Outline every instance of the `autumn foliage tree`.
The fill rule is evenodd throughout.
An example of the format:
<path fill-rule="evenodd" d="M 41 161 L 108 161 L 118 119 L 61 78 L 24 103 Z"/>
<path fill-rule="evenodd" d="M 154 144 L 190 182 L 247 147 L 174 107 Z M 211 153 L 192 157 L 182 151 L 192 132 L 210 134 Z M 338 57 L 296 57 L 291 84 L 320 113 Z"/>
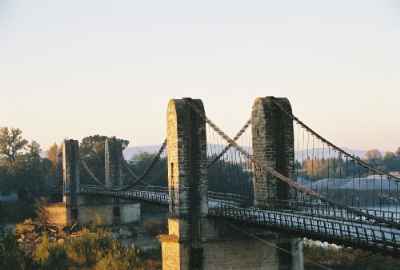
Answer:
<path fill-rule="evenodd" d="M 28 143 L 28 141 L 22 137 L 22 131 L 17 128 L 13 128 L 3 127 L 1 128 L 0 129 L 0 155 L 4 156 L 9 162 L 15 162 L 17 158 L 18 153 L 25 149 Z"/>
<path fill-rule="evenodd" d="M 39 144 L 35 141 L 29 142 L 22 135 L 21 129 L 4 127 L 0 129 L 0 191 L 5 192 L 17 192 L 20 198 L 30 201 L 37 197 L 46 193 L 46 186 L 49 174 L 50 166 L 48 160 L 41 157 L 41 149 Z"/>
<path fill-rule="evenodd" d="M 54 175 L 55 175 L 56 168 L 57 164 L 57 159 L 58 151 L 60 150 L 58 145 L 55 143 L 52 145 L 51 145 L 47 152 L 47 158 L 51 163 L 51 174 Z"/>
<path fill-rule="evenodd" d="M 100 180 L 104 180 L 105 170 L 105 141 L 108 139 L 113 138 L 101 135 L 92 135 L 94 136 L 89 136 L 82 139 L 80 145 L 80 155 L 86 162 L 90 168 L 92 172 L 96 174 L 96 175 Z M 83 169 L 82 171 L 82 183 L 90 183 L 89 177 Z M 122 149 L 124 149 L 129 145 L 129 141 L 122 139 L 118 139 L 122 144 Z"/>

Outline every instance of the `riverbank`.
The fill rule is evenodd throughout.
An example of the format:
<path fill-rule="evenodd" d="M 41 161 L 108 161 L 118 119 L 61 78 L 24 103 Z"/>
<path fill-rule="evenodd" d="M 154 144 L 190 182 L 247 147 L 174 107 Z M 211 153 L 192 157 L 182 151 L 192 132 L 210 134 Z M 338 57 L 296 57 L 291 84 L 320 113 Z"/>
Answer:
<path fill-rule="evenodd" d="M 396 258 L 382 254 L 361 250 L 357 250 L 350 248 L 344 248 L 336 246 L 324 245 L 326 246 L 310 245 L 306 244 L 304 247 L 304 252 L 305 270 L 319 270 L 323 269 L 340 270 L 400 270 L 400 258 Z"/>

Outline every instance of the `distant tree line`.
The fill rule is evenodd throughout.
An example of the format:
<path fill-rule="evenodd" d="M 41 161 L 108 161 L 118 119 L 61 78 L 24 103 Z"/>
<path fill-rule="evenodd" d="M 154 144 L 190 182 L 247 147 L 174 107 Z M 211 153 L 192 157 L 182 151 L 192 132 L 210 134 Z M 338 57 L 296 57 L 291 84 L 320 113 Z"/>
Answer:
<path fill-rule="evenodd" d="M 92 136 L 88 136 L 82 139 L 80 143 L 80 154 L 81 158 L 85 160 L 86 163 L 90 169 L 96 176 L 100 181 L 105 182 L 105 143 L 107 139 L 110 139 L 114 137 L 110 137 L 101 135 L 94 135 Z M 95 184 L 92 180 L 88 173 L 83 169 L 81 169 L 81 184 Z M 122 151 L 129 145 L 129 141 L 124 139 L 118 139 L 122 145 Z"/>
<path fill-rule="evenodd" d="M 224 192 L 241 194 L 248 196 L 252 188 L 250 172 L 244 170 L 242 164 L 236 164 L 220 160 L 213 165 L 208 171 L 208 178 L 209 190 L 217 192 Z M 99 180 L 104 181 L 104 173 L 105 163 L 104 165 L 105 142 L 108 137 L 100 135 L 94 135 L 82 139 L 80 146 L 80 153 L 82 158 L 84 158 L 90 169 L 96 176 Z M 168 187 L 167 162 L 167 157 L 163 154 L 153 168 L 143 181 L 150 185 Z M 127 162 L 130 169 L 139 177 L 143 175 L 152 162 L 155 157 L 155 153 L 142 152 L 130 158 Z M 86 184 L 95 184 L 86 171 L 81 169 L 81 183 Z M 123 170 L 123 175 L 124 183 L 127 184 L 134 182 L 135 180 L 128 172 L 127 170 Z M 129 141 L 122 139 L 117 139 L 120 140 L 124 149 L 128 146 Z M 209 157 L 211 161 L 214 157 Z"/>
<path fill-rule="evenodd" d="M 213 166 L 208 169 L 208 182 L 209 190 L 216 192 L 234 193 L 245 196 L 249 196 L 252 190 L 251 173 L 243 168 L 242 164 L 236 164 L 222 160 L 218 160 Z M 167 161 L 166 157 L 162 157 L 145 180 L 146 183 L 153 185 L 167 187 L 168 183 L 167 166 Z M 154 154 L 144 152 L 134 156 L 129 162 L 129 167 L 139 175 L 143 174 L 151 163 L 154 157 Z M 213 159 L 213 157 L 209 157 L 209 161 Z"/>
<path fill-rule="evenodd" d="M 21 129 L 4 127 L 0 129 L 0 189 L 1 193 L 17 193 L 21 200 L 30 201 L 49 192 L 49 182 L 55 167 L 55 160 L 41 157 L 41 149 L 39 144 L 34 141 L 30 142 L 23 137 Z"/>
<path fill-rule="evenodd" d="M 32 201 L 41 196 L 48 196 L 54 187 L 57 163 L 57 156 L 60 151 L 60 145 L 54 144 L 46 151 L 47 156 L 43 157 L 40 145 L 34 141 L 30 142 L 23 137 L 21 129 L 2 127 L 0 131 L 0 193 L 16 192 L 21 200 Z M 210 191 L 235 193 L 247 196 L 252 192 L 252 174 L 241 164 L 220 160 L 208 169 L 208 182 Z M 340 158 L 313 159 L 309 158 L 302 161 L 296 161 L 295 168 L 299 175 L 310 180 L 317 180 L 325 178 L 344 178 L 354 176 L 367 176 L 369 171 L 350 159 Z M 99 180 L 104 181 L 105 169 L 105 142 L 109 137 L 101 135 L 94 135 L 83 138 L 80 143 L 80 154 Z M 370 164 L 384 171 L 400 171 L 400 146 L 396 151 L 383 154 L 375 149 L 367 151 L 364 160 Z M 167 187 L 167 160 L 164 154 L 144 181 L 151 185 Z M 134 156 L 127 162 L 129 167 L 138 176 L 142 175 L 151 163 L 155 154 L 143 152 Z M 81 169 L 81 184 L 95 184 L 85 170 Z M 133 182 L 134 178 L 124 169 L 123 177 L 125 185 Z M 124 150 L 128 145 L 129 140 L 119 139 Z"/>
<path fill-rule="evenodd" d="M 371 172 L 350 158 L 341 157 L 331 158 L 327 158 L 307 158 L 302 161 L 297 161 L 295 167 L 298 175 L 310 180 L 318 180 L 326 178 L 346 178 L 354 176 L 365 177 Z M 389 151 L 383 154 L 378 150 L 374 149 L 367 151 L 363 159 L 365 161 L 372 166 L 381 170 L 388 172 L 400 172 L 400 147 L 394 152 Z"/>
<path fill-rule="evenodd" d="M 52 180 L 54 177 L 56 156 L 53 152 L 57 152 L 57 145 L 53 145 L 49 150 L 47 158 L 41 156 L 41 147 L 37 142 L 33 141 L 30 142 L 24 138 L 20 129 L 14 128 L 2 127 L 0 130 L 0 195 L 17 194 L 19 199 L 17 203 L 6 205 L 0 202 L 0 223 L 5 222 L 14 222 L 34 215 L 34 202 L 40 197 L 48 196 L 51 192 L 52 186 Z"/>

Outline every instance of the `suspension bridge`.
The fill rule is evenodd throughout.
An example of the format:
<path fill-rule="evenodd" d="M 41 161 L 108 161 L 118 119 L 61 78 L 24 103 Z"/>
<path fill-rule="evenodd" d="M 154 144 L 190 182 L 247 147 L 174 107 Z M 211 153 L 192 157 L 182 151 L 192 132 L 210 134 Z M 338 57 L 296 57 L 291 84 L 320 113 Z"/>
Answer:
<path fill-rule="evenodd" d="M 266 97 L 255 99 L 250 118 L 235 136 L 231 137 L 207 116 L 201 101 L 188 98 L 171 100 L 168 106 L 167 121 L 167 137 L 145 171 L 140 174 L 134 171 L 122 155 L 122 148 L 118 140 L 107 140 L 106 145 L 106 174 L 105 181 L 99 179 L 87 163 L 84 156 L 79 156 L 79 143 L 74 140 L 66 140 L 63 149 L 63 169 L 64 197 L 71 212 L 70 219 L 77 218 L 79 207 L 79 197 L 92 196 L 112 198 L 117 205 L 119 200 L 148 202 L 169 207 L 170 216 L 184 220 L 188 226 L 183 226 L 179 237 L 191 239 L 195 247 L 204 236 L 202 232 L 208 219 L 220 219 L 237 224 L 243 224 L 336 244 L 400 255 L 400 178 L 371 165 L 328 140 L 311 128 L 292 113 L 291 103 L 285 98 Z M 161 162 L 165 162 L 165 183 L 161 186 L 150 185 L 149 180 Z M 92 181 L 91 185 L 80 183 L 80 173 L 85 173 Z M 123 174 L 128 176 L 129 181 L 121 181 Z"/>

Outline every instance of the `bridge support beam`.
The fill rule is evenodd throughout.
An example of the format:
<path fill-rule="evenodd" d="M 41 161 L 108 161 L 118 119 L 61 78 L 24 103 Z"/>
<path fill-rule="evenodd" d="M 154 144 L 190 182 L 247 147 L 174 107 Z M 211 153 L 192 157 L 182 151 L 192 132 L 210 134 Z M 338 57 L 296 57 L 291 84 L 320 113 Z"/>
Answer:
<path fill-rule="evenodd" d="M 114 187 L 118 187 L 122 186 L 122 157 L 122 143 L 117 138 L 113 137 L 114 138 L 107 138 L 105 142 L 105 181 L 106 187 L 110 188 Z"/>
<path fill-rule="evenodd" d="M 79 150 L 79 142 L 75 140 L 65 140 L 63 146 L 63 185 L 64 189 L 63 194 L 63 200 L 66 206 L 67 212 L 66 223 L 71 224 L 78 221 L 78 208 L 79 200 L 78 196 L 80 188 L 80 181 Z"/>
<path fill-rule="evenodd" d="M 199 116 L 193 109 L 190 103 L 196 106 L 204 113 L 204 108 L 201 100 L 181 99 L 170 100 L 168 107 L 167 120 L 168 124 L 167 131 L 168 171 L 168 180 L 169 192 L 171 200 L 170 205 L 170 212 L 168 241 L 162 241 L 163 251 L 163 261 L 172 256 L 181 259 L 173 264 L 165 263 L 163 270 L 176 269 L 202 269 L 202 244 L 205 238 L 205 232 L 207 227 L 208 201 L 207 194 L 208 190 L 207 175 L 207 158 L 206 125 L 204 119 Z M 174 242 L 185 243 L 183 249 L 175 250 L 171 245 L 171 240 Z M 174 251 L 187 254 L 182 256 L 175 256 L 169 253 Z"/>
<path fill-rule="evenodd" d="M 258 164 L 264 167 L 268 166 L 276 170 L 287 177 L 292 177 L 294 169 L 294 140 L 293 121 L 285 113 L 280 110 L 276 104 L 278 104 L 287 111 L 291 113 L 291 106 L 289 101 L 285 98 L 264 97 L 266 98 L 257 98 L 254 103 L 252 110 L 252 142 L 254 154 L 254 158 Z M 270 175 L 265 175 L 256 168 L 256 172 L 254 178 L 254 204 L 258 207 L 274 207 L 289 199 L 289 190 L 288 185 Z"/>

